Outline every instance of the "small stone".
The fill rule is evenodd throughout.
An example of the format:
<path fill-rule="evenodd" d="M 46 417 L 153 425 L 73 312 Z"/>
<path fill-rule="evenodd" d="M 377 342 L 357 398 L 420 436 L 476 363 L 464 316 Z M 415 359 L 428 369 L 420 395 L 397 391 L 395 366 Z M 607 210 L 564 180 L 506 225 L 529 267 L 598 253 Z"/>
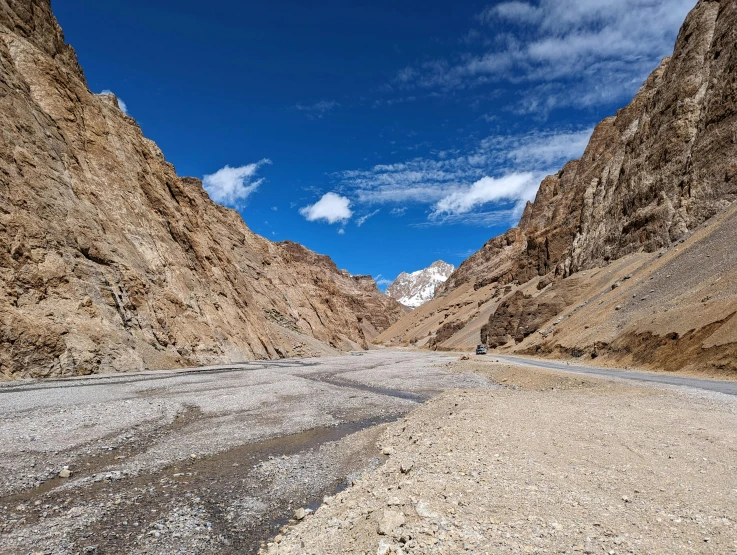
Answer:
<path fill-rule="evenodd" d="M 406 520 L 404 514 L 400 512 L 392 510 L 385 510 L 378 524 L 377 530 L 380 535 L 390 535 L 398 528 L 404 525 Z"/>
<path fill-rule="evenodd" d="M 295 511 L 295 519 L 299 521 L 303 520 L 307 515 L 307 511 L 303 508 L 300 508 Z"/>
<path fill-rule="evenodd" d="M 418 515 L 423 518 L 437 518 L 438 515 L 433 512 L 424 500 L 419 500 L 416 505 L 415 509 Z"/>
<path fill-rule="evenodd" d="M 391 455 L 393 452 L 393 450 L 389 447 L 384 447 L 382 451 L 383 454 L 387 456 Z"/>
<path fill-rule="evenodd" d="M 69 478 L 70 478 L 72 473 L 71 472 L 67 466 L 65 466 L 59 473 L 59 477 L 64 479 Z"/>
<path fill-rule="evenodd" d="M 389 555 L 391 551 L 391 546 L 388 544 L 383 541 L 385 540 L 381 540 L 379 543 L 376 553 L 378 555 Z"/>
<path fill-rule="evenodd" d="M 413 466 L 413 462 L 409 461 L 411 462 L 406 462 L 401 464 L 400 466 L 400 470 L 402 474 L 407 474 L 412 470 Z"/>
<path fill-rule="evenodd" d="M 622 307 L 621 305 L 617 305 L 615 308 L 615 311 L 619 311 L 623 308 Z"/>

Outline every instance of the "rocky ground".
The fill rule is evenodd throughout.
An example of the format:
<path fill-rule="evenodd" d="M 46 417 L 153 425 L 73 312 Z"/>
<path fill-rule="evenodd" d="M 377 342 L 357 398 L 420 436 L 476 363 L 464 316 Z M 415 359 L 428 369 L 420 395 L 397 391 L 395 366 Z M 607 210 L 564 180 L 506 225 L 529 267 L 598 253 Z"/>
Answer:
<path fill-rule="evenodd" d="M 295 526 L 288 526 L 261 551 L 272 554 L 533 553 L 706 553 L 737 554 L 737 402 L 733 396 L 585 377 L 492 362 L 462 361 L 446 363 L 450 371 L 473 371 L 505 387 L 500 390 L 466 390 L 444 393 L 388 427 L 378 440 L 388 462 L 363 476 L 354 486 L 327 500 L 314 514 Z"/>
<path fill-rule="evenodd" d="M 316 506 L 323 497 L 340 490 L 361 473 L 382 464 L 384 457 L 375 445 L 383 423 L 399 417 L 445 389 L 491 387 L 487 379 L 473 374 L 456 374 L 443 367 L 448 358 L 430 354 L 383 351 L 335 358 L 252 363 L 179 372 L 156 372 L 62 380 L 17 382 L 0 385 L 0 518 L 0 553 L 24 554 L 129 553 L 246 553 L 253 552 L 298 510 Z"/>

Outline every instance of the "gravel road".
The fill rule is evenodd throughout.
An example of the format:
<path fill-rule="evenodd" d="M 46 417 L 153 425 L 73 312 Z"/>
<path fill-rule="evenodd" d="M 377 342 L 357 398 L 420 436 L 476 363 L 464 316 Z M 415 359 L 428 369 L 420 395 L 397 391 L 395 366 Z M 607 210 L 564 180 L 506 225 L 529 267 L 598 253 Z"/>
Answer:
<path fill-rule="evenodd" d="M 450 373 L 443 367 L 449 358 L 429 353 L 376 351 L 337 358 L 256 362 L 219 367 L 44 381 L 12 382 L 0 385 L 0 525 L 3 553 L 251 553 L 299 508 L 313 506 L 325 496 L 346 486 L 355 476 L 384 462 L 374 443 L 384 423 L 394 420 L 446 389 L 491 387 L 489 381 L 479 375 Z"/>

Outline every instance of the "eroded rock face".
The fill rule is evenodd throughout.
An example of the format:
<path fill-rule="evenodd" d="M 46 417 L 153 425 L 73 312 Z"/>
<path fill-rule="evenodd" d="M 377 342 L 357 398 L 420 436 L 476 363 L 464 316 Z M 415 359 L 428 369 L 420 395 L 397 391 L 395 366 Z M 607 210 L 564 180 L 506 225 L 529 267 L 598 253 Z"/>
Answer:
<path fill-rule="evenodd" d="M 662 61 L 629 105 L 597 126 L 582 159 L 568 163 L 559 173 L 544 180 L 534 202 L 527 205 L 518 228 L 490 241 L 483 249 L 464 262 L 446 284 L 442 293 L 469 281 L 479 287 L 493 283 L 525 283 L 540 276 L 564 278 L 582 270 L 603 265 L 634 252 L 651 252 L 668 247 L 737 199 L 737 9 L 734 0 L 701 0 L 684 23 L 671 58 Z M 500 319 L 518 318 L 520 314 L 501 314 L 492 317 L 491 327 L 502 329 Z M 498 308 L 511 309 L 511 301 Z"/>
<path fill-rule="evenodd" d="M 91 94 L 72 48 L 67 46 L 47 0 L 0 0 L 0 371 L 7 377 L 65 375 L 328 353 L 335 349 L 364 348 L 377 332 L 387 327 L 403 313 L 402 306 L 380 293 L 372 280 L 338 271 L 333 262 L 298 245 L 276 245 L 251 232 L 237 213 L 211 202 L 198 179 L 180 178 L 155 144 L 144 137 L 135 121 L 120 111 L 116 98 Z"/>
<path fill-rule="evenodd" d="M 488 323 L 481 329 L 481 342 L 491 347 L 500 347 L 511 341 L 520 342 L 539 329 L 542 324 L 559 314 L 566 306 L 565 300 L 558 296 L 551 298 L 536 298 L 517 291 L 500 304 Z"/>

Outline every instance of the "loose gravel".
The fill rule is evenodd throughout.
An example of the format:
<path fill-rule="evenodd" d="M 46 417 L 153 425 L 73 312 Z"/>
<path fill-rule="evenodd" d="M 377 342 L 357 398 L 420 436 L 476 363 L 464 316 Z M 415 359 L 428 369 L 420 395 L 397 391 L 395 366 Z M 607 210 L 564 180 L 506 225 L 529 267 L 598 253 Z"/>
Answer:
<path fill-rule="evenodd" d="M 254 363 L 204 369 L 5 384 L 0 387 L 0 529 L 3 553 L 251 553 L 302 507 L 315 507 L 323 497 L 346 487 L 352 478 L 384 462 L 375 444 L 382 423 L 395 420 L 443 390 L 461 387 L 488 388 L 489 381 L 473 373 L 455 374 L 437 368 L 448 358 L 428 353 L 378 351 L 347 357 Z M 363 373 L 379 372 L 381 379 L 368 381 Z"/>
<path fill-rule="evenodd" d="M 681 391 L 500 364 L 469 361 L 448 364 L 449 371 L 473 371 L 505 386 L 504 390 L 446 392 L 388 427 L 380 439 L 381 451 L 388 454 L 388 461 L 330 500 L 298 525 L 287 527 L 261 551 L 271 554 L 341 554 L 574 553 L 609 554 L 737 553 L 737 403 L 732 396 L 699 392 Z"/>

